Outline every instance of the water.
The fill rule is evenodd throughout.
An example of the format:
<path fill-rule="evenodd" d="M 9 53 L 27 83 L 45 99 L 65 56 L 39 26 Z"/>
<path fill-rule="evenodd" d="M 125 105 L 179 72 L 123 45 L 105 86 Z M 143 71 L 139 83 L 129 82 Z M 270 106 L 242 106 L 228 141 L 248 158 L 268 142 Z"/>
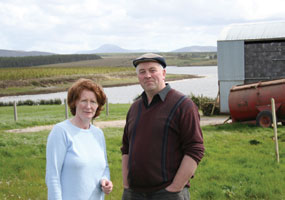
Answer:
<path fill-rule="evenodd" d="M 168 66 L 166 69 L 168 74 L 190 74 L 194 75 L 205 76 L 204 78 L 184 79 L 186 80 L 173 81 L 169 83 L 171 87 L 187 95 L 193 94 L 196 95 L 201 95 L 214 98 L 217 96 L 218 88 L 217 67 L 176 67 Z M 135 85 L 117 87 L 103 88 L 108 98 L 109 103 L 132 103 L 133 99 L 143 92 L 143 90 L 139 84 Z M 45 100 L 59 98 L 63 101 L 67 97 L 67 92 L 59 92 L 57 93 L 43 94 L 14 96 L 0 97 L 0 102 L 4 102 L 23 101 L 29 99 L 35 101 L 43 99 Z"/>
<path fill-rule="evenodd" d="M 167 73 L 180 74 L 190 74 L 195 75 L 204 76 L 204 78 L 198 78 L 183 80 L 178 81 L 170 82 L 171 87 L 187 95 L 190 95 L 191 93 L 195 95 L 201 95 L 214 98 L 217 96 L 218 90 L 218 81 L 217 68 L 216 66 L 214 67 L 171 67 L 167 69 Z"/>

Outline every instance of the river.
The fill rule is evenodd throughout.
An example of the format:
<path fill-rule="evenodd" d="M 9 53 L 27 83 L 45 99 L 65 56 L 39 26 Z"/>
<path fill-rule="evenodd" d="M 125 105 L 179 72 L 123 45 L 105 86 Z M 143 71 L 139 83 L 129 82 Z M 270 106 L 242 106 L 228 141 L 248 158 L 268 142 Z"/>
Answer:
<path fill-rule="evenodd" d="M 218 88 L 218 83 L 217 66 L 203 67 L 181 67 L 167 66 L 166 70 L 168 74 L 189 74 L 201 76 L 205 76 L 202 78 L 197 78 L 181 80 L 169 82 L 170 86 L 175 89 L 187 95 L 193 94 L 196 95 L 201 95 L 214 98 L 217 96 Z M 143 92 L 143 90 L 139 84 L 135 84 L 137 85 L 115 87 L 103 88 L 108 98 L 109 103 L 132 103 L 133 99 Z M 67 97 L 67 92 L 58 92 L 56 93 L 43 94 L 31 95 L 26 95 L 14 96 L 0 97 L 0 102 L 4 102 L 23 101 L 29 99 L 35 101 L 43 99 L 45 100 L 59 98 L 63 101 Z"/>

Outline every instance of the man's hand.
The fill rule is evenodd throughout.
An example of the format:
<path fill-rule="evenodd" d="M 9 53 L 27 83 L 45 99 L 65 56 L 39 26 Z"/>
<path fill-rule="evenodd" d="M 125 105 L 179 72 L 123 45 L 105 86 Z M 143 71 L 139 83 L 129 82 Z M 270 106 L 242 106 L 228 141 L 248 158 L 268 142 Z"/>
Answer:
<path fill-rule="evenodd" d="M 172 184 L 165 188 L 165 190 L 167 190 L 169 192 L 179 192 L 183 190 L 183 186 L 182 188 L 175 187 L 174 184 Z"/>
<path fill-rule="evenodd" d="M 128 164 L 129 156 L 128 154 L 124 154 L 122 157 L 122 171 L 123 181 L 123 185 L 124 189 L 128 189 L 129 188 L 128 179 L 127 181 L 128 171 L 128 166 L 127 168 Z"/>
<path fill-rule="evenodd" d="M 177 172 L 172 183 L 167 187 L 164 189 L 170 192 L 178 192 L 182 191 L 185 186 L 190 178 L 193 176 L 197 167 L 197 163 L 191 157 L 187 155 L 184 155 L 183 159 Z"/>
<path fill-rule="evenodd" d="M 102 180 L 101 181 L 101 188 L 102 190 L 105 194 L 109 194 L 112 190 L 113 189 L 113 185 L 111 181 L 104 179 Z"/>

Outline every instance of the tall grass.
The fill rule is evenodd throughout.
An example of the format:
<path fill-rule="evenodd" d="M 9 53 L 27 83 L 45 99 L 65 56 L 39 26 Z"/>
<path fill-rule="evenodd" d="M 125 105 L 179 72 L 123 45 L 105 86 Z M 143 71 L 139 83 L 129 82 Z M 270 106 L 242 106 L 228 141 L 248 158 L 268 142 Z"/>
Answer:
<path fill-rule="evenodd" d="M 199 165 L 194 178 L 191 181 L 191 199 L 216 199 L 220 200 L 233 199 L 237 200 L 244 199 L 285 199 L 285 192 L 284 188 L 285 178 L 285 127 L 278 126 L 280 161 L 279 165 L 276 161 L 273 135 L 273 131 L 270 127 L 266 129 L 258 127 L 238 124 L 225 124 L 227 125 L 209 126 L 202 127 L 206 151 L 204 157 Z M 45 148 L 48 131 L 44 131 L 35 133 L 8 133 L 3 130 L 1 125 L 0 134 L 0 199 L 46 199 L 46 188 L 44 180 L 45 172 Z M 114 184 L 114 189 L 112 193 L 106 196 L 106 200 L 120 200 L 122 195 L 121 158 L 120 147 L 123 128 L 103 128 L 106 140 L 108 157 L 111 173 L 111 177 Z M 112 116 L 113 119 L 121 119 L 126 112 L 129 105 L 118 105 L 113 108 L 119 116 Z M 42 116 L 38 113 L 33 120 L 37 119 L 41 121 Z M 108 119 L 102 114 L 101 120 Z M 2 121 L 2 108 L 0 108 L 1 116 Z M 11 127 L 13 122 L 9 122 Z"/>

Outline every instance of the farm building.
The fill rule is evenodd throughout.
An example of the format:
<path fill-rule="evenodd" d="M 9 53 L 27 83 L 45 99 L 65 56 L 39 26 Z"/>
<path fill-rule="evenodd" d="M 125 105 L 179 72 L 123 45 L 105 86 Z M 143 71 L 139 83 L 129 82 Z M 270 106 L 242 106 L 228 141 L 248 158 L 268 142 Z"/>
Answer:
<path fill-rule="evenodd" d="M 218 68 L 219 91 L 220 99 L 220 109 L 221 113 L 229 113 L 228 98 L 229 93 L 232 86 L 269 80 L 285 78 L 285 21 L 277 21 L 273 22 L 265 22 L 242 24 L 234 24 L 230 25 L 223 30 L 220 37 L 217 42 Z"/>

